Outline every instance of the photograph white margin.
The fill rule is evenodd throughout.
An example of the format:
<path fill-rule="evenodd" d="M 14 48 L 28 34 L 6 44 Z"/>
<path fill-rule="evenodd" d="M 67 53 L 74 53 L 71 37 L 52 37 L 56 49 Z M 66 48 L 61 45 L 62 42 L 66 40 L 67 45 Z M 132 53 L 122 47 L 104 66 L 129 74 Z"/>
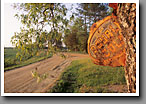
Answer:
<path fill-rule="evenodd" d="M 139 0 L 118 0 L 118 2 L 117 2 L 114 0 L 79 0 L 81 1 L 77 0 L 45 0 L 1 0 L 1 96 L 139 96 Z M 4 17 L 4 4 L 6 3 L 136 3 L 136 93 L 4 93 Z"/>

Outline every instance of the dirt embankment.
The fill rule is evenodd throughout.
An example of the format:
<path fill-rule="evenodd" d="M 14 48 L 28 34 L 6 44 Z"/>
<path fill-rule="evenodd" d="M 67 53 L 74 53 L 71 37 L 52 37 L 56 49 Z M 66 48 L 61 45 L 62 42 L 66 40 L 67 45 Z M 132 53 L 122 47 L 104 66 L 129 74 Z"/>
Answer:
<path fill-rule="evenodd" d="M 67 58 L 63 58 L 59 56 L 61 55 L 55 55 L 52 57 L 42 61 L 26 66 L 9 71 L 4 72 L 4 92 L 7 93 L 43 93 L 48 91 L 54 84 L 66 67 L 69 66 L 73 59 L 74 60 L 90 57 L 89 56 L 84 54 L 80 54 L 64 53 L 66 57 Z M 34 78 L 32 75 L 32 71 L 35 72 L 40 75 L 46 75 L 46 78 L 42 80 L 39 82 L 37 82 L 37 78 Z"/>

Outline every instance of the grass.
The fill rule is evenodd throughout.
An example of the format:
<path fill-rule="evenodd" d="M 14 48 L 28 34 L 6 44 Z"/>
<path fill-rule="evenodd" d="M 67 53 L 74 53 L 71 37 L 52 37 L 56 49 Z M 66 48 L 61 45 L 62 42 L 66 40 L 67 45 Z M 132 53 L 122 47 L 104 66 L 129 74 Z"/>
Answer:
<path fill-rule="evenodd" d="M 66 69 L 59 79 L 54 87 L 49 91 L 47 92 L 54 93 L 102 93 L 109 92 L 113 92 L 115 91 L 110 91 L 106 88 L 103 86 L 112 85 L 126 85 L 126 83 L 124 75 L 124 71 L 123 67 L 116 67 L 104 66 L 100 66 L 93 64 L 91 60 L 88 57 L 87 59 L 77 60 L 72 62 L 70 66 L 66 68 Z"/>
<path fill-rule="evenodd" d="M 80 51 L 66 51 L 69 53 L 82 54 L 88 54 L 88 53 Z"/>
<path fill-rule="evenodd" d="M 16 49 L 11 48 L 8 48 L 4 49 L 4 66 L 7 67 L 11 66 L 16 65 L 16 53 L 17 53 Z"/>
<path fill-rule="evenodd" d="M 46 55 L 44 51 L 40 52 L 40 54 L 32 57 L 28 59 L 23 60 L 25 61 L 18 61 L 20 60 L 16 59 L 16 55 L 17 51 L 16 49 L 12 49 L 8 48 L 10 49 L 4 49 L 5 54 L 4 57 L 4 62 L 5 66 L 4 64 L 5 68 L 4 69 L 5 71 L 8 70 L 15 68 L 16 68 L 28 65 L 39 61 L 43 60 L 52 56 L 50 53 L 50 55 Z"/>

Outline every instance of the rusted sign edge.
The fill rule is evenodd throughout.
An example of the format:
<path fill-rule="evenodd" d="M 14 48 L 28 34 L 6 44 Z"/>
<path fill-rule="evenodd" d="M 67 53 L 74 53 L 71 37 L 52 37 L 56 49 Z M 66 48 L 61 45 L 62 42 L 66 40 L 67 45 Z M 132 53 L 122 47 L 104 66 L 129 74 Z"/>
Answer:
<path fill-rule="evenodd" d="M 99 21 L 95 23 L 90 27 L 90 31 L 88 41 L 88 53 L 94 62 L 95 62 L 99 61 L 93 57 L 89 51 L 90 49 L 89 50 L 90 44 L 90 42 L 95 32 L 97 31 L 98 27 L 100 27 L 104 22 L 109 20 L 112 19 L 116 19 L 117 17 L 113 15 L 112 16 L 108 16 L 104 18 L 104 19 Z M 118 25 L 118 21 L 115 21 L 117 22 L 113 22 L 116 24 L 120 31 L 121 31 L 121 28 L 119 24 Z"/>

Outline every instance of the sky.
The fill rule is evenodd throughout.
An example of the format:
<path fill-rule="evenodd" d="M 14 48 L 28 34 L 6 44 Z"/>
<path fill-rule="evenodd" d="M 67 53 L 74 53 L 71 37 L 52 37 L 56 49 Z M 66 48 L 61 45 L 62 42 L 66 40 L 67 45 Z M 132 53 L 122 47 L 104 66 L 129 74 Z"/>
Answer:
<path fill-rule="evenodd" d="M 20 32 L 20 27 L 22 27 L 21 23 L 19 22 L 21 21 L 17 21 L 19 20 L 15 17 L 14 16 L 18 11 L 17 10 L 13 8 L 11 3 L 5 3 L 4 6 L 4 47 L 13 47 L 10 41 L 11 41 L 11 38 L 14 34 L 14 32 Z M 67 8 L 70 8 L 71 6 L 71 4 L 65 4 Z M 69 14 L 70 16 L 71 14 L 69 11 L 67 15 L 69 18 Z M 76 6 L 75 4 L 74 6 Z"/>
<path fill-rule="evenodd" d="M 7 3 L 4 5 L 4 40 L 5 38 L 4 43 L 4 47 L 12 47 L 12 44 L 10 42 L 11 38 L 14 34 L 14 32 L 19 32 L 20 30 L 21 23 L 13 16 L 17 13 L 16 9 L 15 11 L 11 5 L 13 4 Z"/>

